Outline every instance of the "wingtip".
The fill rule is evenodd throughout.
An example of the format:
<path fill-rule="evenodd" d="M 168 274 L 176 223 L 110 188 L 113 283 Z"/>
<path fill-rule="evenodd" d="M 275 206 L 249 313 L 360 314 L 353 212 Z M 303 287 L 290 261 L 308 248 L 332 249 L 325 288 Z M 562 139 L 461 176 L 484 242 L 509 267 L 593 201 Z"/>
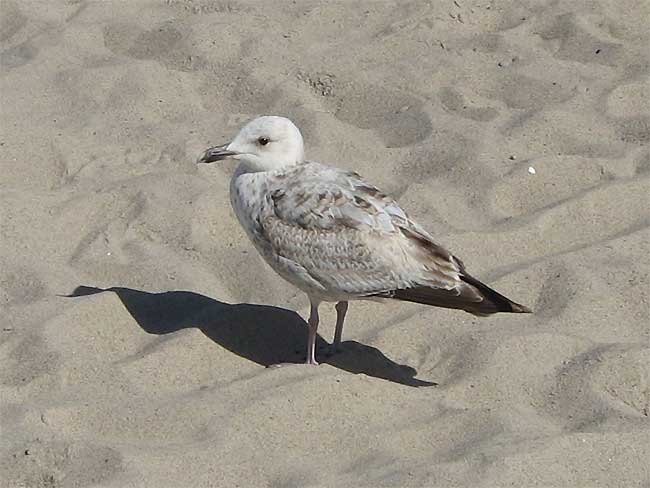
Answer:
<path fill-rule="evenodd" d="M 533 313 L 532 309 L 526 306 L 511 302 L 512 312 L 517 313 Z"/>

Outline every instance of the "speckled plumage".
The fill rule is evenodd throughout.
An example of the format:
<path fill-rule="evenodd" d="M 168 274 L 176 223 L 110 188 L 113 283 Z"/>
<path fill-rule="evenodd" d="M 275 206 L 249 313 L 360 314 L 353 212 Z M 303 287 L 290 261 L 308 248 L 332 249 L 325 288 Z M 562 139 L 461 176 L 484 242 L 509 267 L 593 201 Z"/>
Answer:
<path fill-rule="evenodd" d="M 306 363 L 316 364 L 315 345 L 319 304 L 324 301 L 336 301 L 337 319 L 334 346 L 339 345 L 349 300 L 373 297 L 391 298 L 442 307 L 461 309 L 477 315 L 486 315 L 498 312 L 530 312 L 527 308 L 511 301 L 469 275 L 461 261 L 435 243 L 432 237 L 406 214 L 394 200 L 362 179 L 358 174 L 313 162 L 305 161 L 302 134 L 292 122 L 282 117 L 266 116 L 253 120 L 243 128 L 230 144 L 207 149 L 200 162 L 211 162 L 232 157 L 240 162 L 230 184 L 231 201 L 238 219 L 258 251 L 276 272 L 308 295 L 311 305 Z"/>
<path fill-rule="evenodd" d="M 312 162 L 277 171 L 256 173 L 235 172 L 231 184 L 231 201 L 237 217 L 261 255 L 276 272 L 309 295 L 322 301 L 335 301 L 367 297 L 416 286 L 432 286 L 459 294 L 455 289 L 464 285 L 459 276 L 461 265 L 448 252 L 436 245 L 428 234 L 408 217 L 394 200 L 362 180 L 358 174 Z M 421 241 L 428 241 L 429 247 L 423 246 Z"/>

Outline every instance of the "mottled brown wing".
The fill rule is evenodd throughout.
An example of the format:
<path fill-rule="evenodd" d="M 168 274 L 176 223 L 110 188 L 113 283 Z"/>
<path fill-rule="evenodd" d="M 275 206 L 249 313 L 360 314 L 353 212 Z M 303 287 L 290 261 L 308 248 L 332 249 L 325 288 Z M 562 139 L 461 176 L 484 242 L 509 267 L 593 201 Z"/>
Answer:
<path fill-rule="evenodd" d="M 314 163 L 308 163 L 282 176 L 269 189 L 270 206 L 272 210 L 263 224 L 272 246 L 284 257 L 298 264 L 326 289 L 358 296 L 381 296 L 447 308 L 461 309 L 477 315 L 487 315 L 498 312 L 531 312 L 528 308 L 510 300 L 468 274 L 462 262 L 436 243 L 423 228 L 411 220 L 394 200 L 363 180 L 358 174 Z"/>
<path fill-rule="evenodd" d="M 447 251 L 435 245 L 426 232 L 410 220 L 407 215 L 394 200 L 367 183 L 357 174 L 314 163 L 307 163 L 269 182 L 267 193 L 269 210 L 261 222 L 266 237 L 276 253 L 300 265 L 327 289 L 359 296 L 365 296 L 421 286 L 434 287 L 458 296 L 464 286 L 459 276 L 459 264 Z"/>

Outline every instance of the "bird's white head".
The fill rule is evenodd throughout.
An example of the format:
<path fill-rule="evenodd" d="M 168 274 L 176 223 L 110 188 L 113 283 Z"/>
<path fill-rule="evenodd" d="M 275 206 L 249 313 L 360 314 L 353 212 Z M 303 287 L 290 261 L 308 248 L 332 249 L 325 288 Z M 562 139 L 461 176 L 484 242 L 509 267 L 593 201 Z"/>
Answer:
<path fill-rule="evenodd" d="M 207 163 L 230 158 L 237 160 L 246 172 L 258 172 L 280 170 L 304 162 L 304 148 L 302 135 L 297 127 L 287 118 L 275 116 L 262 116 L 251 121 L 242 128 L 231 143 L 207 149 L 198 162 Z"/>

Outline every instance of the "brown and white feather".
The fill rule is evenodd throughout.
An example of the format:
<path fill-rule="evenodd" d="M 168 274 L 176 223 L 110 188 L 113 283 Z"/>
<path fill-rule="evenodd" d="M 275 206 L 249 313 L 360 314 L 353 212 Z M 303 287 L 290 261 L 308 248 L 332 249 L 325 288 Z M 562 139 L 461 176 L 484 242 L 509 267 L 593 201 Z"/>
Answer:
<path fill-rule="evenodd" d="M 232 182 L 231 194 L 236 214 L 253 242 L 264 258 L 280 275 L 315 299 L 325 301 L 334 301 L 370 297 L 394 298 L 445 307 L 460 308 L 478 314 L 501 311 L 503 304 L 493 304 L 482 288 L 490 289 L 467 274 L 461 261 L 436 243 L 430 235 L 409 217 L 393 199 L 366 182 L 356 173 L 311 162 L 274 172 L 236 174 Z"/>

